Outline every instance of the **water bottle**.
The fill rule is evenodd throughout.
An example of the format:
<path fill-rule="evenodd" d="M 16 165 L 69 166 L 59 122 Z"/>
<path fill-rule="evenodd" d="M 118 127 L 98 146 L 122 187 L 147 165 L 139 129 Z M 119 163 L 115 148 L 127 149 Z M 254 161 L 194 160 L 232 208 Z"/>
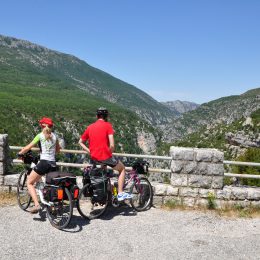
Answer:
<path fill-rule="evenodd" d="M 114 185 L 113 190 L 113 196 L 116 197 L 117 197 L 117 189 Z"/>

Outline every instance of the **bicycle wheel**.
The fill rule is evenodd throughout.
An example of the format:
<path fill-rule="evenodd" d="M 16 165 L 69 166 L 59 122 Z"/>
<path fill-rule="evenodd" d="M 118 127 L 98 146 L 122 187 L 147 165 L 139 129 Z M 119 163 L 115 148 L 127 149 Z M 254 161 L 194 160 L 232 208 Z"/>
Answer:
<path fill-rule="evenodd" d="M 148 179 L 141 177 L 140 179 L 139 177 L 140 183 L 139 183 L 135 180 L 130 188 L 130 192 L 132 193 L 133 197 L 130 201 L 131 206 L 137 211 L 143 211 L 148 209 L 151 207 L 152 201 L 153 196 L 152 187 Z"/>
<path fill-rule="evenodd" d="M 66 227 L 70 222 L 73 212 L 73 204 L 72 197 L 68 189 L 65 186 L 64 190 L 67 198 L 68 199 L 55 202 L 52 202 L 55 204 L 51 206 L 47 206 L 47 216 L 52 226 L 53 226 L 58 229 L 62 229 Z"/>
<path fill-rule="evenodd" d="M 100 217 L 105 212 L 108 205 L 108 200 L 109 194 L 107 191 L 106 196 L 106 197 L 103 202 L 95 202 L 93 198 L 93 192 L 91 189 L 91 184 L 87 183 L 89 184 L 84 185 L 79 194 L 78 200 L 77 203 L 77 208 L 81 216 L 85 218 L 90 220 L 93 219 Z"/>
<path fill-rule="evenodd" d="M 19 206 L 22 210 L 26 210 L 29 206 L 31 202 L 32 199 L 28 191 L 27 184 L 27 170 L 23 170 L 20 174 L 18 179 L 17 188 L 17 201 Z"/>

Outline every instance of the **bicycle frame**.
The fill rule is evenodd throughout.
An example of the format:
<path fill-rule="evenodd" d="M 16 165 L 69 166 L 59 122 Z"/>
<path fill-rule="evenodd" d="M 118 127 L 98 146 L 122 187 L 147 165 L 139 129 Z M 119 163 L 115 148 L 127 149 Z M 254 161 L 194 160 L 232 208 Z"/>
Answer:
<path fill-rule="evenodd" d="M 128 176 L 129 174 L 130 178 L 126 180 L 124 185 L 123 188 L 125 189 L 128 184 L 132 181 L 134 181 L 135 185 L 137 182 L 138 186 L 140 184 L 140 180 L 136 171 L 137 170 L 131 170 L 130 172 L 126 172 Z"/>

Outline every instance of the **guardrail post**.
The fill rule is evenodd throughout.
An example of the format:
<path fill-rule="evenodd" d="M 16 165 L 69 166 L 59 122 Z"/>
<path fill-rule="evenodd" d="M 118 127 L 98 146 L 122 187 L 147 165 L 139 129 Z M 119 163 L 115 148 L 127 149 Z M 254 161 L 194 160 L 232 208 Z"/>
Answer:
<path fill-rule="evenodd" d="M 9 159 L 8 154 L 9 149 L 8 142 L 8 135 L 6 134 L 0 134 L 0 185 L 3 185 L 4 181 L 4 175 L 7 174 L 8 163 Z"/>
<path fill-rule="evenodd" d="M 223 189 L 224 171 L 224 166 L 223 162 L 224 158 L 224 153 L 216 149 L 203 149 L 195 148 L 173 147 L 173 145 L 170 149 L 170 153 L 172 157 L 171 168 L 171 184 L 174 186 L 183 186 L 195 188 L 218 189 Z"/>

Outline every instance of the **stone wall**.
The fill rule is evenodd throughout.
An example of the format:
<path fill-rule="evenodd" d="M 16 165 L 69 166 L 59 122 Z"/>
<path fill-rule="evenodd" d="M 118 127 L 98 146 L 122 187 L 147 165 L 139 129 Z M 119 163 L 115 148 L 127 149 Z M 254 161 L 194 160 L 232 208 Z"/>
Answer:
<path fill-rule="evenodd" d="M 246 187 L 224 186 L 224 166 L 223 162 L 224 158 L 224 153 L 214 149 L 202 149 L 194 148 L 172 147 L 170 149 L 170 154 L 172 158 L 171 167 L 171 179 L 170 184 L 159 184 L 153 182 L 154 192 L 154 205 L 160 205 L 164 204 L 168 201 L 173 201 L 177 204 L 194 207 L 199 206 L 208 206 L 209 202 L 209 199 L 213 199 L 216 207 L 223 207 L 232 205 L 251 206 L 260 206 L 260 187 Z"/>

